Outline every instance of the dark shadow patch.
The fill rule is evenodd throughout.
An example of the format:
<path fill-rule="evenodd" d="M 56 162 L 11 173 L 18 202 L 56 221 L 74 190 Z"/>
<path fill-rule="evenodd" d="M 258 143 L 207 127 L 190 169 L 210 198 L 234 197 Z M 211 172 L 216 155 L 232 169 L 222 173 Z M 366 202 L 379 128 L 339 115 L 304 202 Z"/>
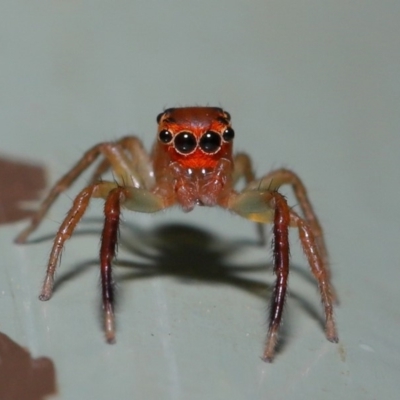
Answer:
<path fill-rule="evenodd" d="M 46 186 L 46 178 L 45 169 L 41 166 L 4 157 L 0 157 L 0 224 L 12 223 L 32 216 L 34 211 L 22 208 L 21 202 L 39 200 L 41 192 Z"/>
<path fill-rule="evenodd" d="M 0 332 L 0 399 L 15 400 L 43 400 L 48 396 L 57 393 L 56 376 L 56 372 L 52 360 L 46 357 L 32 358 L 29 352 L 10 339 L 8 336 Z"/>

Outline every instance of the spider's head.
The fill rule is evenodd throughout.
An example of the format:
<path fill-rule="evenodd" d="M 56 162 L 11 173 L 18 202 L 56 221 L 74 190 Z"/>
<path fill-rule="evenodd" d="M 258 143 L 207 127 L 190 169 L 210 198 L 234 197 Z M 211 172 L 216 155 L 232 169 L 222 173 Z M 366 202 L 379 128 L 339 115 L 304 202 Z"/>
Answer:
<path fill-rule="evenodd" d="M 229 113 L 218 107 L 185 107 L 183 108 L 169 108 L 157 116 L 158 128 L 158 146 L 162 147 L 169 155 L 171 160 L 179 162 L 182 166 L 193 169 L 206 168 L 214 168 L 220 158 L 232 159 L 232 144 L 234 136 L 234 132 L 231 126 L 230 117 Z"/>

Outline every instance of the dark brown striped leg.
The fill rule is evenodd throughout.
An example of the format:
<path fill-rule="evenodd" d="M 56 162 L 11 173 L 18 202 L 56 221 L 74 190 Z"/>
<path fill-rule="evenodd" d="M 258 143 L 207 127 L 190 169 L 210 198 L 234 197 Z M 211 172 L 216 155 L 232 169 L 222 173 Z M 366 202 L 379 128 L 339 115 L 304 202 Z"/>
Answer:
<path fill-rule="evenodd" d="M 287 290 L 289 270 L 289 234 L 290 210 L 284 197 L 276 192 L 273 195 L 275 203 L 275 208 L 273 232 L 273 236 L 274 271 L 276 275 L 276 281 L 271 306 L 269 328 L 266 344 L 262 360 L 271 362 L 273 358 L 278 337 L 278 331 L 282 318 L 283 311 Z"/>
<path fill-rule="evenodd" d="M 114 296 L 114 285 L 112 277 L 112 261 L 116 253 L 119 227 L 121 208 L 121 203 L 123 203 L 126 197 L 126 189 L 122 187 L 117 187 L 110 192 L 106 200 L 104 210 L 105 220 L 102 234 L 100 256 L 101 274 L 102 296 L 104 316 L 104 322 L 105 336 L 108 343 L 115 343 Z"/>

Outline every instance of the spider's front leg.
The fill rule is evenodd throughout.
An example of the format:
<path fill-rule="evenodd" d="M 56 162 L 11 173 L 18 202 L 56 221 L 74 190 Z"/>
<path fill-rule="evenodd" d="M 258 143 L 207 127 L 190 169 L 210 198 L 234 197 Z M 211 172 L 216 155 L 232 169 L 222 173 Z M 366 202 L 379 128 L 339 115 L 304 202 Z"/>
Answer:
<path fill-rule="evenodd" d="M 30 225 L 16 238 L 16 242 L 21 243 L 25 242 L 28 236 L 37 228 L 51 206 L 61 193 L 71 186 L 74 181 L 97 159 L 99 155 L 103 155 L 104 159 L 97 168 L 96 172 L 111 168 L 117 182 L 93 182 L 81 191 L 75 198 L 72 206 L 57 232 L 50 255 L 45 279 L 39 298 L 44 301 L 49 300 L 52 295 L 54 282 L 54 275 L 65 243 L 72 235 L 76 227 L 86 211 L 91 199 L 96 198 L 105 199 L 105 218 L 100 255 L 103 298 L 103 306 L 105 314 L 105 328 L 107 341 L 114 341 L 113 290 L 111 271 L 111 262 L 115 254 L 118 230 L 120 211 L 122 205 L 137 211 L 149 213 L 162 209 L 166 203 L 163 198 L 152 193 L 145 189 L 152 181 L 148 159 L 138 139 L 131 137 L 126 137 L 115 143 L 101 143 L 88 150 L 69 172 L 57 181 L 32 219 Z M 139 161 L 135 160 L 135 156 L 139 157 Z"/>
<path fill-rule="evenodd" d="M 65 241 L 70 238 L 78 223 L 84 214 L 92 198 L 105 198 L 104 214 L 105 218 L 101 242 L 100 257 L 102 296 L 104 315 L 104 325 L 106 341 L 113 344 L 115 338 L 114 307 L 114 299 L 112 273 L 112 261 L 116 253 L 121 207 L 124 206 L 135 211 L 149 213 L 157 212 L 165 207 L 165 203 L 162 198 L 144 189 L 120 186 L 112 182 L 101 182 L 90 186 L 82 190 L 75 199 L 73 205 L 60 227 L 54 242 L 50 257 L 45 280 L 39 298 L 44 301 L 50 299 L 53 291 L 54 275 Z"/>
<path fill-rule="evenodd" d="M 303 249 L 307 257 L 312 272 L 318 283 L 322 301 L 324 306 L 326 323 L 326 336 L 329 341 L 337 342 L 338 338 L 333 317 L 333 299 L 331 285 L 328 271 L 322 259 L 318 245 L 311 226 L 290 209 L 284 197 L 278 191 L 260 190 L 246 190 L 239 194 L 233 193 L 228 204 L 228 208 L 240 215 L 250 220 L 261 223 L 273 223 L 274 245 L 273 249 L 274 259 L 274 271 L 276 275 L 276 280 L 270 312 L 269 330 L 263 356 L 263 360 L 271 362 L 273 358 L 278 337 L 278 331 L 281 321 L 287 289 L 289 270 L 289 227 L 297 227 Z"/>
<path fill-rule="evenodd" d="M 161 197 L 154 194 L 144 189 L 118 186 L 111 190 L 106 197 L 104 210 L 105 218 L 101 242 L 100 257 L 102 296 L 104 315 L 104 323 L 105 335 L 107 342 L 112 343 L 115 341 L 114 302 L 114 296 L 112 274 L 112 261 L 116 253 L 119 226 L 121 210 L 121 205 L 135 211 L 147 213 L 153 213 L 165 208 L 166 204 Z"/>

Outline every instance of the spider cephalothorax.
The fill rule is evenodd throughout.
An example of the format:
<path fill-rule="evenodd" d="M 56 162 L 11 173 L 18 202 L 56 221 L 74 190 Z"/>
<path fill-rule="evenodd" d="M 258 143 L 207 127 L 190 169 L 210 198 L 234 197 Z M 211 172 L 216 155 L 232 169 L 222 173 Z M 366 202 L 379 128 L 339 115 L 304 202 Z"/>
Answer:
<path fill-rule="evenodd" d="M 269 328 L 263 359 L 270 362 L 273 358 L 287 289 L 289 269 L 289 227 L 297 228 L 302 246 L 313 274 L 317 280 L 326 317 L 326 338 L 334 343 L 338 341 L 333 315 L 333 292 L 330 281 L 328 259 L 321 227 L 309 201 L 304 185 L 295 173 L 286 169 L 275 170 L 255 180 L 249 156 L 243 153 L 232 155 L 234 134 L 229 113 L 218 107 L 187 107 L 167 109 L 157 117 L 158 128 L 156 141 L 151 154 L 147 154 L 137 137 L 127 136 L 115 142 L 101 143 L 88 150 L 74 167 L 55 184 L 28 226 L 15 240 L 20 243 L 25 242 L 30 233 L 35 230 L 59 194 L 68 188 L 84 170 L 88 168 L 98 157 L 102 156 L 89 185 L 79 193 L 57 233 L 50 256 L 46 277 L 40 296 L 40 300 L 47 300 L 52 296 L 54 275 L 65 241 L 69 238 L 86 210 L 91 198 L 103 198 L 105 202 L 104 212 L 105 216 L 100 253 L 105 335 L 108 342 L 115 341 L 114 308 L 114 297 L 112 279 L 112 261 L 115 255 L 121 207 L 142 213 L 153 213 L 178 204 L 185 211 L 190 211 L 196 206 L 217 206 L 234 212 L 252 221 L 273 224 L 273 236 L 274 270 L 277 277 L 271 307 Z M 284 184 L 291 185 L 301 209 L 302 217 L 289 207 L 285 198 L 277 189 Z M 105 181 L 99 178 L 110 168 L 116 181 Z M 235 190 L 236 183 L 243 178 L 247 184 L 242 191 Z"/>
<path fill-rule="evenodd" d="M 230 115 L 219 108 L 208 108 L 208 112 L 204 113 L 204 108 L 197 107 L 187 108 L 169 109 L 158 116 L 159 129 L 158 136 L 159 142 L 163 144 L 161 148 L 168 152 L 171 159 L 189 168 L 214 168 L 220 158 L 225 157 L 232 158 L 232 141 L 234 137 L 234 132 L 230 124 Z M 188 120 L 188 112 L 191 114 L 192 118 Z"/>

